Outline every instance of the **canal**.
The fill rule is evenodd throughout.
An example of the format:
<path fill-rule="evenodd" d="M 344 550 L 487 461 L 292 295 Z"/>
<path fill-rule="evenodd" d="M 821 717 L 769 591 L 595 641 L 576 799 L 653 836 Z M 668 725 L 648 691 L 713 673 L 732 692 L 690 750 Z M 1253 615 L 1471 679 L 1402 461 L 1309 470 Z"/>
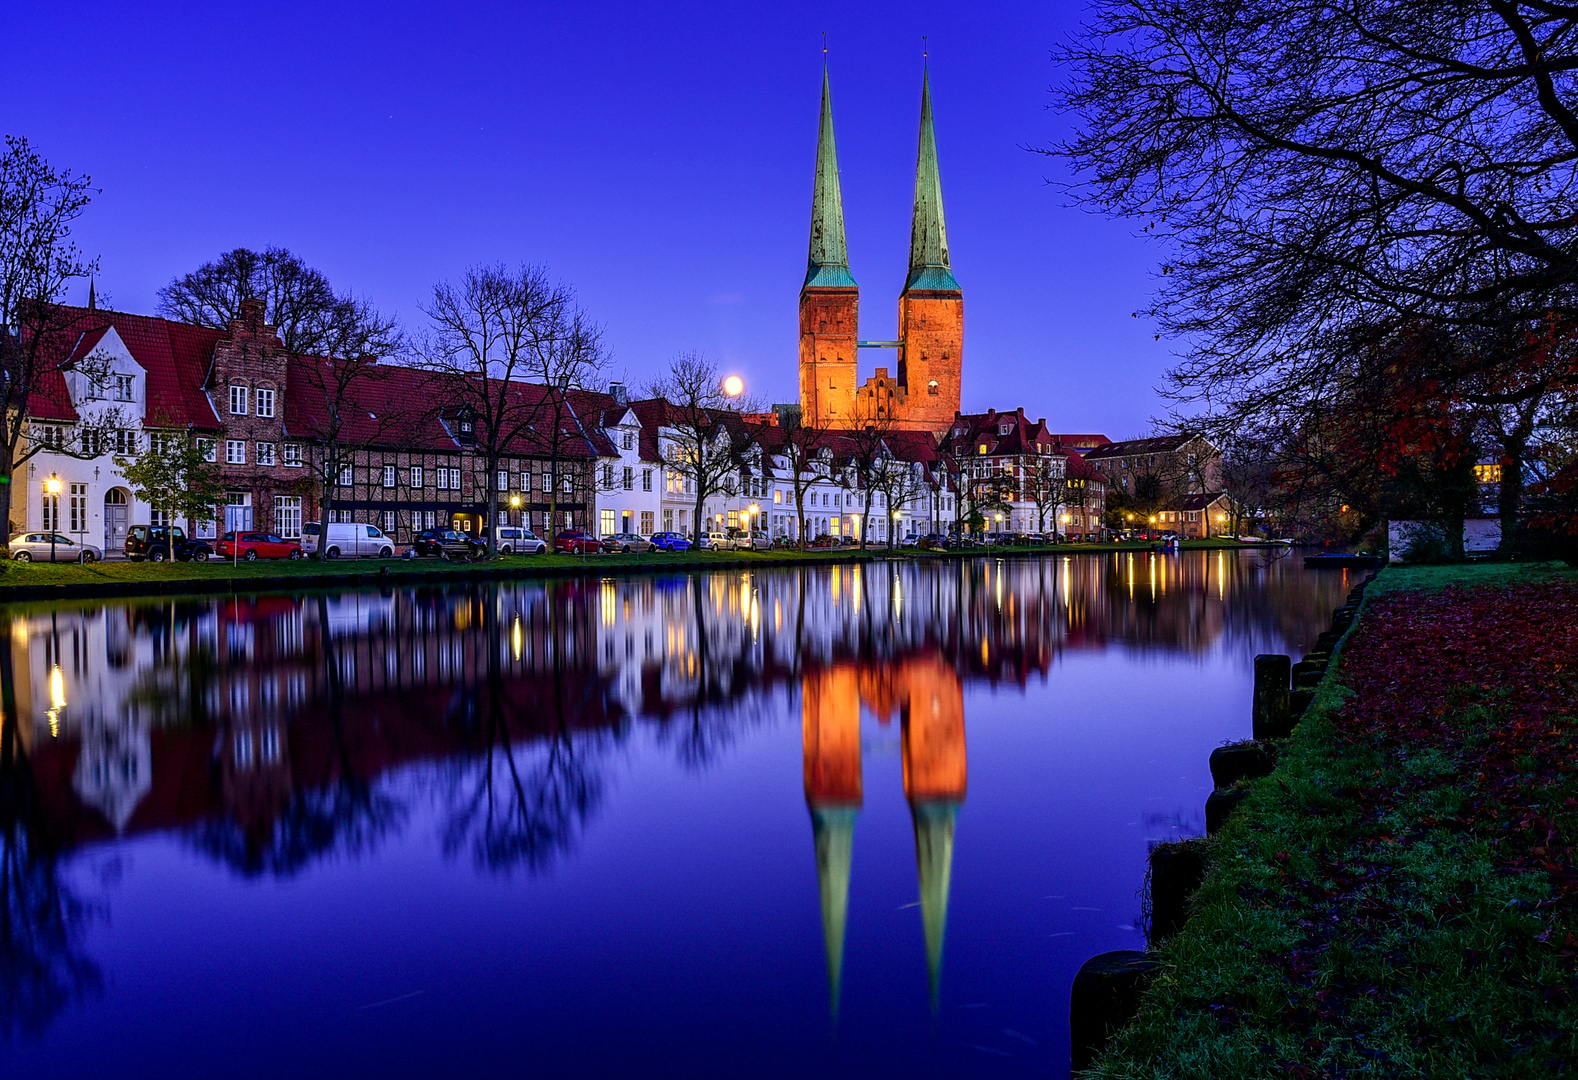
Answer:
<path fill-rule="evenodd" d="M 1068 1073 L 1067 990 L 1079 963 L 1102 950 L 1144 947 L 1140 891 L 1149 844 L 1203 832 L 1211 748 L 1249 735 L 1252 656 L 1307 649 L 1353 583 L 1342 571 L 1307 571 L 1287 552 L 1200 552 L 898 563 L 227 598 L 8 606 L 0 615 L 0 889 L 0 1062 L 7 1076 L 332 1076 L 1042 1077 Z"/>

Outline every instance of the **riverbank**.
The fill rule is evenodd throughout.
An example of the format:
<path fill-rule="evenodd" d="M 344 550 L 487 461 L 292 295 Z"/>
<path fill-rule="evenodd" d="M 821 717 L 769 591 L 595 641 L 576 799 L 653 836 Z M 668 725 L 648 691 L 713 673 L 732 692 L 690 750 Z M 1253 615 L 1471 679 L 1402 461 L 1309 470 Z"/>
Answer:
<path fill-rule="evenodd" d="M 1183 930 L 1158 949 L 1159 972 L 1138 1015 L 1087 1075 L 1112 1078 L 1422 1076 L 1568 1077 L 1578 1056 L 1578 693 L 1578 572 L 1548 564 L 1386 570 L 1368 589 L 1360 617 L 1270 777 L 1250 782 L 1247 800 L 1210 846 L 1212 868 Z"/>
<path fill-rule="evenodd" d="M 938 559 L 1042 557 L 1055 554 L 1152 550 L 1149 543 L 1069 544 L 1044 547 L 987 547 L 934 552 L 873 547 L 754 552 L 696 552 L 576 556 L 552 555 L 500 557 L 473 563 L 432 559 L 281 560 L 234 564 L 224 561 L 164 563 L 109 561 L 90 564 L 0 561 L 0 601 L 225 592 L 368 585 L 386 580 L 399 582 L 469 580 L 659 573 L 677 571 L 855 563 L 883 559 Z M 1233 541 L 1186 541 L 1185 549 L 1248 547 Z"/>

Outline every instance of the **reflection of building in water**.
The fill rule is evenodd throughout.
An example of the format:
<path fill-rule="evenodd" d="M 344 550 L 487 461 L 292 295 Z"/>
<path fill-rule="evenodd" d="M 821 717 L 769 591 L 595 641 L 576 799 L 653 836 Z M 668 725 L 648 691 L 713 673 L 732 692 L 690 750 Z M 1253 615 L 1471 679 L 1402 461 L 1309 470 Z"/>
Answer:
<path fill-rule="evenodd" d="M 937 650 L 880 664 L 839 663 L 827 668 L 808 668 L 802 680 L 803 758 L 806 797 L 812 818 L 830 992 L 830 1006 L 836 1018 L 841 993 L 842 961 L 852 863 L 853 831 L 863 791 L 860 729 L 862 707 L 886 726 L 897 711 L 901 724 L 903 782 L 913 821 L 919 892 L 932 1006 L 936 1009 L 950 888 L 955 822 L 967 785 L 963 690 L 958 674 Z"/>
<path fill-rule="evenodd" d="M 774 712 L 760 706 L 769 695 L 801 695 L 825 762 L 807 775 L 807 797 L 821 816 L 831 928 L 840 928 L 839 835 L 851 836 L 859 797 L 839 798 L 832 766 L 842 759 L 833 716 L 901 716 L 906 729 L 906 788 L 915 811 L 933 952 L 940 954 L 954 785 L 963 794 L 962 720 L 954 729 L 964 680 L 1013 685 L 1046 676 L 1062 651 L 1120 641 L 1198 652 L 1236 634 L 1262 651 L 1330 605 L 1295 581 L 1303 569 L 1256 555 L 1191 554 L 850 564 L 775 571 L 529 582 L 495 588 L 247 597 L 12 609 L 0 630 L 9 634 L 13 700 L 23 744 L 31 749 L 60 844 L 222 817 L 255 849 L 267 844 L 290 807 L 326 785 L 363 782 L 411 761 L 449 762 L 498 744 L 487 717 L 502 710 L 508 739 L 545 746 L 566 733 L 606 732 L 616 739 L 633 720 L 653 723 L 677 750 L 701 761 Z M 943 737 L 959 732 L 957 752 Z"/>

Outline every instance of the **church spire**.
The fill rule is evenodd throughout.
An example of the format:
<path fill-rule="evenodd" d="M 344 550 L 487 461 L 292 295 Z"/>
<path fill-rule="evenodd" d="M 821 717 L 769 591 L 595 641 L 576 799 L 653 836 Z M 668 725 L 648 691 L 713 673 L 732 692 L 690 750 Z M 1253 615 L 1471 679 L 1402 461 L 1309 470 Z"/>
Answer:
<path fill-rule="evenodd" d="M 829 78 L 825 64 L 824 71 L 807 275 L 803 287 L 855 287 L 856 283 L 849 270 L 833 124 Z"/>
<path fill-rule="evenodd" d="M 929 88 L 929 71 L 924 74 L 909 270 L 905 290 L 962 290 L 950 270 Z"/>

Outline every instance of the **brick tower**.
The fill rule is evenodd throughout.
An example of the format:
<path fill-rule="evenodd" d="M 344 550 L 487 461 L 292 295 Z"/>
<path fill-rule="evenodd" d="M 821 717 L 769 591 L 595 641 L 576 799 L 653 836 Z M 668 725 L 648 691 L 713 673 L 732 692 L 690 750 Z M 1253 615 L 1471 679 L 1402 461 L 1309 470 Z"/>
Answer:
<path fill-rule="evenodd" d="M 909 270 L 899 302 L 898 333 L 900 348 L 898 379 L 903 397 L 901 409 L 895 411 L 904 427 L 935 431 L 947 429 L 960 407 L 961 395 L 963 323 L 962 291 L 950 268 L 930 98 L 929 73 L 924 75 Z"/>
<path fill-rule="evenodd" d="M 828 74 L 824 67 L 820 123 L 807 273 L 799 299 L 799 364 L 801 408 L 806 421 L 821 426 L 848 426 L 854 417 L 857 386 L 856 361 L 859 289 L 849 270 L 833 124 Z"/>

